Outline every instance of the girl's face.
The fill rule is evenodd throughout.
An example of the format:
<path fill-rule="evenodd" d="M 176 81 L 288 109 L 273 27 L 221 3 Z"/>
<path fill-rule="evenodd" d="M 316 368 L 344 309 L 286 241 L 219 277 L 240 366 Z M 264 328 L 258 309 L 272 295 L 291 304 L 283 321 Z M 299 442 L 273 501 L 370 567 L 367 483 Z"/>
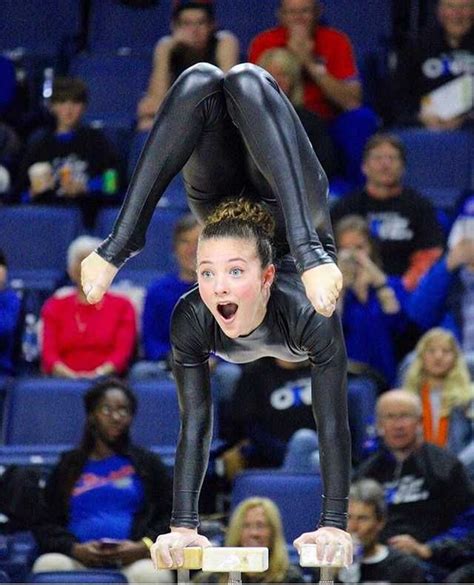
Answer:
<path fill-rule="evenodd" d="M 246 511 L 242 527 L 240 546 L 245 547 L 271 547 L 271 542 L 272 530 L 262 506 L 256 506 Z"/>
<path fill-rule="evenodd" d="M 261 324 L 266 313 L 266 308 L 270 293 L 270 287 L 275 277 L 275 268 L 273 264 L 263 269 L 253 241 L 234 238 L 214 238 L 201 241 L 198 246 L 197 260 L 199 292 L 203 301 L 227 337 L 234 338 L 248 334 Z"/>
<path fill-rule="evenodd" d="M 449 341 L 441 338 L 435 338 L 428 343 L 423 354 L 422 359 L 423 369 L 425 373 L 432 376 L 441 377 L 446 376 L 454 365 L 456 358 L 456 354 L 454 349 Z"/>

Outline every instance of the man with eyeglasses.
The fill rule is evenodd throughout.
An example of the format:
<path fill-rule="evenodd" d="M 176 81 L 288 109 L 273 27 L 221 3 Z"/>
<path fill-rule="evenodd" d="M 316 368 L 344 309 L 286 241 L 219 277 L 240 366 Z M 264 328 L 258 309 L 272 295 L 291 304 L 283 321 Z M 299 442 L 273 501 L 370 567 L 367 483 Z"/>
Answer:
<path fill-rule="evenodd" d="M 424 441 L 422 431 L 422 405 L 418 396 L 406 390 L 396 389 L 384 393 L 379 397 L 376 408 L 377 428 L 381 443 L 378 451 L 357 470 L 356 478 L 372 478 L 383 485 L 388 509 L 387 522 L 380 538 L 395 548 L 403 551 L 403 542 L 407 535 L 423 543 L 448 530 L 457 516 L 466 510 L 472 503 L 472 486 L 460 461 L 446 450 Z"/>
<path fill-rule="evenodd" d="M 346 163 L 346 177 L 352 185 L 360 184 L 363 180 L 360 171 L 360 165 L 363 145 L 368 137 L 376 130 L 377 124 L 375 114 L 368 108 L 363 106 L 363 93 L 352 45 L 348 36 L 342 32 L 319 22 L 323 9 L 319 0 L 280 0 L 278 11 L 279 26 L 266 30 L 254 37 L 249 50 L 249 61 L 256 64 L 265 51 L 276 48 L 288 48 L 300 61 L 304 75 L 304 107 L 321 117 L 327 124 L 338 147 L 342 149 Z"/>

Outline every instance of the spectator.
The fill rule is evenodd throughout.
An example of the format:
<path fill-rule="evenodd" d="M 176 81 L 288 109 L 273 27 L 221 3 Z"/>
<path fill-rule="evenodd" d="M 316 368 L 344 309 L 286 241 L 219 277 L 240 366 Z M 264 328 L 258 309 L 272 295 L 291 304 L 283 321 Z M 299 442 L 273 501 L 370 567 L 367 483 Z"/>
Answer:
<path fill-rule="evenodd" d="M 13 374 L 14 368 L 13 359 L 15 340 L 15 336 L 18 326 L 20 314 L 20 300 L 16 294 L 8 285 L 8 272 L 6 256 L 2 250 L 0 250 L 0 377 Z"/>
<path fill-rule="evenodd" d="M 151 284 L 146 295 L 142 323 L 142 335 L 145 358 L 154 362 L 167 360 L 171 347 L 170 342 L 169 329 L 172 311 L 178 299 L 196 283 L 196 252 L 198 239 L 202 228 L 193 215 L 187 214 L 177 221 L 173 234 L 173 249 L 178 269 L 178 273 L 170 273 L 161 277 Z"/>
<path fill-rule="evenodd" d="M 474 534 L 471 526 L 468 535 L 460 538 L 452 537 L 445 537 L 436 539 L 428 543 L 421 543 L 409 535 L 404 535 L 398 539 L 397 544 L 398 548 L 427 562 L 436 567 L 442 576 L 449 572 L 442 582 L 451 583 L 474 583 Z"/>
<path fill-rule="evenodd" d="M 468 121 L 468 112 L 461 109 L 456 113 L 442 115 L 433 111 L 427 96 L 433 91 L 462 76 L 471 76 L 474 56 L 474 6 L 472 0 L 438 0 L 436 14 L 436 23 L 414 39 L 409 42 L 401 53 L 393 84 L 394 88 L 393 103 L 397 116 L 397 124 L 420 124 L 427 128 L 441 130 L 452 130 L 460 127 Z M 472 88 L 471 90 L 471 108 L 472 106 Z"/>
<path fill-rule="evenodd" d="M 6 124 L 0 121 L 0 201 L 9 202 L 10 197 L 11 179 L 12 174 L 16 171 L 21 145 L 18 137 L 13 129 Z"/>
<path fill-rule="evenodd" d="M 474 234 L 468 230 L 463 218 L 459 219 L 453 226 L 449 239 L 449 247 L 447 251 L 422 279 L 418 287 L 414 292 L 407 308 L 410 318 L 425 330 L 435 326 L 441 326 L 451 331 L 459 341 L 464 353 L 474 352 Z"/>
<path fill-rule="evenodd" d="M 343 275 L 343 288 L 339 300 L 341 317 L 349 358 L 371 367 L 381 374 L 389 385 L 395 381 L 397 364 L 394 343 L 394 334 L 403 334 L 406 324 L 402 307 L 406 301 L 406 294 L 399 278 L 385 275 L 376 244 L 370 234 L 368 224 L 362 216 L 349 215 L 342 218 L 335 226 L 336 241 L 339 251 L 339 265 Z M 377 344 L 371 341 L 377 338 Z"/>
<path fill-rule="evenodd" d="M 410 291 L 415 288 L 420 278 L 441 255 L 443 244 L 443 234 L 430 202 L 410 188 L 405 186 L 402 181 L 405 167 L 405 153 L 402 143 L 397 137 L 387 134 L 377 134 L 367 142 L 364 152 L 363 171 L 367 179 L 364 188 L 346 196 L 333 207 L 331 215 L 334 224 L 348 214 L 357 214 L 365 217 L 369 224 L 371 233 L 378 243 L 383 265 L 386 272 L 393 276 L 401 276 L 405 288 Z"/>
<path fill-rule="evenodd" d="M 175 0 L 171 26 L 172 35 L 161 38 L 155 48 L 153 69 L 146 94 L 140 101 L 137 108 L 138 124 L 138 130 L 150 130 L 152 126 L 154 117 L 164 98 L 167 91 L 179 75 L 187 68 L 199 62 L 207 62 L 216 65 L 226 72 L 239 61 L 239 44 L 237 38 L 228 31 L 217 31 L 212 0 Z"/>
<path fill-rule="evenodd" d="M 382 541 L 395 546 L 399 536 L 408 534 L 423 543 L 447 530 L 458 515 L 472 505 L 472 486 L 462 465 L 455 456 L 444 449 L 424 441 L 422 434 L 422 406 L 420 398 L 409 391 L 396 389 L 386 392 L 379 397 L 376 411 L 378 432 L 383 442 L 378 451 L 360 466 L 356 473 L 357 478 L 371 478 L 382 484 L 385 491 L 385 498 L 388 505 L 387 522 L 382 532 Z"/>
<path fill-rule="evenodd" d="M 394 583 L 418 583 L 425 582 L 423 569 L 413 557 L 388 547 L 380 542 L 379 537 L 385 523 L 387 513 L 383 487 L 375 481 L 370 479 L 362 479 L 351 486 L 349 498 L 349 509 L 348 530 L 351 534 L 356 544 L 354 562 L 351 566 L 339 570 L 338 580 L 344 583 L 371 583 L 375 582 Z"/>
<path fill-rule="evenodd" d="M 102 302 L 97 305 L 89 305 L 80 286 L 80 262 L 100 244 L 100 240 L 87 236 L 81 236 L 71 243 L 68 250 L 68 272 L 75 289 L 61 289 L 45 302 L 41 312 L 43 323 L 43 336 L 41 362 L 43 371 L 47 374 L 69 378 L 91 378 L 112 374 L 124 374 L 132 358 L 136 341 L 136 325 L 134 308 L 129 300 L 115 294 L 107 293 Z"/>
<path fill-rule="evenodd" d="M 91 227 L 95 219 L 95 215 L 100 204 L 106 202 L 115 202 L 118 189 L 118 161 L 113 148 L 100 130 L 83 126 L 82 121 L 87 105 L 87 88 L 81 80 L 73 78 L 56 78 L 53 85 L 50 107 L 55 120 L 55 130 L 46 130 L 29 145 L 20 166 L 17 190 L 20 192 L 22 200 L 35 203 L 76 204 L 80 206 L 86 226 Z M 43 163 L 40 168 L 42 173 L 38 173 L 37 163 Z"/>
<path fill-rule="evenodd" d="M 474 397 L 474 389 L 471 383 L 468 368 L 455 337 L 448 331 L 441 328 L 430 329 L 419 341 L 415 351 L 415 356 L 405 375 L 404 388 L 420 396 L 423 409 L 423 434 L 425 441 L 447 448 L 458 455 L 472 440 L 472 420 L 469 414 L 471 402 Z"/>
<path fill-rule="evenodd" d="M 349 39 L 344 33 L 318 23 L 323 9 L 319 0 L 280 0 L 278 13 L 279 25 L 257 35 L 252 41 L 249 52 L 249 62 L 257 63 L 264 51 L 273 48 L 286 47 L 297 56 L 304 71 L 304 106 L 317 114 L 328 123 L 334 139 L 344 156 L 347 179 L 355 186 L 363 182 L 360 172 L 361 158 L 364 145 L 368 137 L 375 132 L 377 125 L 375 114 L 368 108 L 362 106 L 362 86 L 359 79 L 353 49 Z"/>
<path fill-rule="evenodd" d="M 261 574 L 242 573 L 242 583 L 303 583 L 304 579 L 299 567 L 290 564 L 279 510 L 273 501 L 267 498 L 259 497 L 254 497 L 243 500 L 234 511 L 230 519 L 225 541 L 225 546 L 232 547 L 269 547 L 269 569 Z M 227 583 L 227 575 L 212 573 L 199 573 L 192 581 L 200 583 Z"/>
<path fill-rule="evenodd" d="M 315 113 L 306 108 L 303 104 L 303 82 L 302 67 L 296 56 L 286 48 L 276 48 L 265 51 L 260 57 L 257 64 L 269 72 L 277 82 L 280 88 L 286 95 L 294 107 L 301 121 L 315 152 L 319 159 L 329 179 L 339 171 L 339 162 L 335 146 L 322 119 Z"/>
<path fill-rule="evenodd" d="M 299 462 L 300 468 L 305 466 L 314 471 L 309 460 L 318 445 L 311 405 L 311 373 L 308 361 L 293 362 L 272 358 L 263 358 L 245 367 L 235 390 L 232 408 L 232 422 L 235 429 L 235 438 L 240 441 L 236 449 L 232 450 L 224 456 L 228 478 L 232 477 L 239 468 L 252 467 L 279 467 L 283 465 L 289 440 L 301 429 L 313 430 L 312 448 L 308 454 L 308 460 Z M 299 448 L 300 444 L 293 447 Z"/>
<path fill-rule="evenodd" d="M 155 571 L 149 553 L 150 544 L 168 525 L 171 506 L 171 482 L 167 471 L 158 456 L 131 443 L 129 433 L 137 405 L 136 396 L 125 383 L 115 379 L 108 379 L 93 385 L 84 396 L 86 419 L 83 437 L 78 448 L 64 453 L 48 480 L 45 499 L 45 520 L 35 531 L 41 554 L 33 566 L 33 572 L 82 570 L 90 568 L 114 568 L 121 571 L 131 583 L 143 583 L 172 582 L 170 571 Z"/>

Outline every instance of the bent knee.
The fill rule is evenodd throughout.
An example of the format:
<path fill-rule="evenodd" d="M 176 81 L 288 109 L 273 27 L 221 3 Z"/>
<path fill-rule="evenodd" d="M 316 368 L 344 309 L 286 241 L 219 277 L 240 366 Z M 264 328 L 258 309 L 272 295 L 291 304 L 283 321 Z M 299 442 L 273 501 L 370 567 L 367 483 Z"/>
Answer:
<path fill-rule="evenodd" d="M 271 84 L 278 87 L 269 73 L 259 66 L 251 63 L 244 63 L 233 66 L 227 73 L 224 78 L 224 89 L 234 96 L 237 94 L 245 94 L 252 95 L 258 89 L 262 90 L 266 88 Z"/>
<path fill-rule="evenodd" d="M 224 75 L 221 69 L 211 63 L 200 62 L 186 69 L 178 78 L 176 82 L 178 84 L 184 84 L 188 87 L 190 85 L 195 88 L 204 88 L 209 91 L 220 86 Z"/>

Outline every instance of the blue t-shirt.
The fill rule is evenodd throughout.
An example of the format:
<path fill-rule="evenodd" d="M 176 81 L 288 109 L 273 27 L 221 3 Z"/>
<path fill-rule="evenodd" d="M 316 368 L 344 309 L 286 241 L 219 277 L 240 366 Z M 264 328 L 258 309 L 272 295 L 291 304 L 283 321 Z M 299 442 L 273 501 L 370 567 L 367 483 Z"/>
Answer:
<path fill-rule="evenodd" d="M 130 534 L 134 515 L 143 503 L 144 495 L 142 482 L 129 459 L 118 454 L 99 461 L 88 460 L 79 478 L 75 484 L 71 495 L 70 518 L 68 529 L 81 542 L 106 538 L 121 540 L 130 538 Z"/>

